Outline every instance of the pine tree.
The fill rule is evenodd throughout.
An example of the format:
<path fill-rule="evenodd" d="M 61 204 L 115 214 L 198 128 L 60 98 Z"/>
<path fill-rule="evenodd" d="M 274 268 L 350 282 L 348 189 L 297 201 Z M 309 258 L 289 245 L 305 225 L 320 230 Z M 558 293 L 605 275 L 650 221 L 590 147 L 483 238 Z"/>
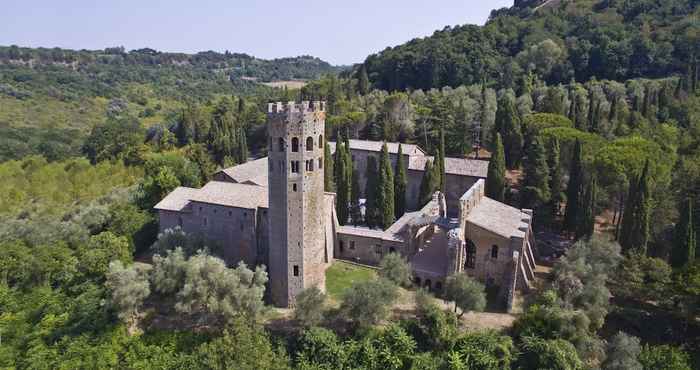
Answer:
<path fill-rule="evenodd" d="M 324 190 L 328 192 L 335 192 L 334 175 L 334 168 L 333 157 L 331 156 L 330 147 L 327 141 L 324 145 Z"/>
<path fill-rule="evenodd" d="M 689 197 L 688 199 L 683 201 L 681 205 L 681 217 L 675 228 L 674 243 L 671 253 L 671 257 L 670 261 L 672 266 L 676 268 L 682 267 L 694 261 L 696 257 L 697 235 L 694 228 L 693 209 L 693 199 Z"/>
<path fill-rule="evenodd" d="M 547 203 L 550 199 L 551 195 L 548 181 L 549 173 L 544 147 L 540 143 L 540 139 L 535 137 L 530 148 L 524 166 L 523 195 L 521 199 L 521 203 L 523 207 L 536 209 Z"/>
<path fill-rule="evenodd" d="M 365 179 L 366 177 L 365 196 L 366 199 L 365 204 L 365 221 L 368 227 L 373 228 L 378 224 L 377 194 L 378 188 L 378 177 L 379 175 L 376 160 L 374 156 L 369 156 L 367 160 L 367 165 Z"/>
<path fill-rule="evenodd" d="M 350 199 L 350 191 L 351 193 L 350 184 L 347 180 L 347 171 L 345 167 L 346 165 L 344 143 L 338 142 L 336 146 L 336 150 L 333 161 L 334 163 L 334 176 L 336 187 L 336 212 L 340 225 L 345 225 L 349 217 L 348 210 L 348 206 Z"/>
<path fill-rule="evenodd" d="M 576 236 L 577 239 L 584 238 L 582 237 L 589 238 L 594 234 L 596 212 L 595 208 L 596 200 L 596 192 L 597 182 L 595 176 L 590 179 L 584 192 L 582 205 L 583 205 L 580 219 L 577 225 Z"/>
<path fill-rule="evenodd" d="M 438 158 L 439 172 L 439 178 L 438 189 L 443 193 L 445 193 L 446 185 L 446 179 L 445 156 L 445 143 L 444 130 L 441 126 L 440 131 L 440 138 Z"/>
<path fill-rule="evenodd" d="M 395 174 L 396 174 L 394 192 L 395 216 L 399 218 L 405 213 L 406 207 L 406 197 L 407 181 L 406 165 L 402 150 L 402 146 L 399 144 L 397 156 L 398 156 Z"/>
<path fill-rule="evenodd" d="M 498 103 L 498 108 L 496 114 L 496 119 L 495 128 L 496 132 L 501 134 L 504 147 L 506 164 L 508 168 L 512 169 L 518 166 L 522 157 L 523 137 L 520 119 L 512 97 L 510 93 L 504 93 Z"/>
<path fill-rule="evenodd" d="M 558 139 L 552 138 L 549 143 L 548 157 L 549 175 L 549 183 L 551 195 L 550 202 L 550 207 L 552 215 L 555 216 L 559 214 L 560 206 L 564 199 L 562 184 L 563 175 L 560 160 L 560 147 Z"/>
<path fill-rule="evenodd" d="M 494 149 L 491 160 L 488 167 L 488 172 L 485 192 L 488 197 L 500 202 L 504 202 L 505 194 L 506 181 L 505 174 L 506 170 L 505 165 L 504 151 L 501 136 L 497 132 L 495 142 Z"/>
<path fill-rule="evenodd" d="M 378 204 L 381 218 L 380 226 L 385 230 L 395 222 L 394 206 L 394 177 L 386 143 L 384 143 L 380 157 L 377 204 Z"/>
<path fill-rule="evenodd" d="M 638 178 L 630 184 L 630 190 L 623 214 L 621 230 L 618 239 L 623 251 L 636 250 L 646 254 L 650 231 L 650 226 L 651 198 L 649 180 L 649 161 L 647 160 L 643 170 Z"/>
<path fill-rule="evenodd" d="M 366 95 L 369 91 L 369 85 L 370 85 L 366 68 L 364 64 L 362 64 L 358 72 L 358 89 L 360 94 L 362 95 Z"/>
<path fill-rule="evenodd" d="M 431 199 L 434 191 L 433 184 L 434 183 L 433 176 L 433 166 L 431 161 L 427 160 L 425 165 L 424 172 L 422 180 L 420 187 L 419 198 L 419 208 L 421 208 L 428 203 Z"/>
<path fill-rule="evenodd" d="M 569 176 L 569 180 L 566 192 L 567 200 L 564 221 L 564 230 L 570 231 L 572 232 L 576 230 L 576 223 L 578 218 L 580 206 L 580 196 L 582 185 L 583 168 L 582 157 L 582 147 L 580 141 L 577 139 L 575 143 Z"/>

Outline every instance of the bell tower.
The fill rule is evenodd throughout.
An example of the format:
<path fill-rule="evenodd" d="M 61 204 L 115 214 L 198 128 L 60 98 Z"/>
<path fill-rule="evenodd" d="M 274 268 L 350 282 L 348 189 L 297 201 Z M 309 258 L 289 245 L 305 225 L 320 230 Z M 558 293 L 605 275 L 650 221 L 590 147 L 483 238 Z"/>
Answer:
<path fill-rule="evenodd" d="M 314 285 L 325 292 L 325 270 L 330 261 L 326 253 L 324 232 L 325 228 L 324 176 L 325 102 L 306 102 L 270 103 L 268 107 L 268 125 L 269 149 L 268 153 L 269 247 L 269 272 L 272 303 L 280 307 L 289 307 L 294 305 L 296 296 L 303 290 Z"/>

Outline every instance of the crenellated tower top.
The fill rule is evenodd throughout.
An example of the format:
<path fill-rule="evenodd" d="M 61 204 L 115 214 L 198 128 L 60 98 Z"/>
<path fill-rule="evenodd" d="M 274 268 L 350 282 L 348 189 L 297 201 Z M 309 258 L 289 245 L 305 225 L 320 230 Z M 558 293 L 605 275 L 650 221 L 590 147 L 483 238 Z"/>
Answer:
<path fill-rule="evenodd" d="M 291 101 L 289 102 L 276 102 L 268 104 L 268 115 L 274 116 L 279 115 L 302 114 L 316 112 L 325 112 L 326 101 L 303 101 L 299 103 Z"/>

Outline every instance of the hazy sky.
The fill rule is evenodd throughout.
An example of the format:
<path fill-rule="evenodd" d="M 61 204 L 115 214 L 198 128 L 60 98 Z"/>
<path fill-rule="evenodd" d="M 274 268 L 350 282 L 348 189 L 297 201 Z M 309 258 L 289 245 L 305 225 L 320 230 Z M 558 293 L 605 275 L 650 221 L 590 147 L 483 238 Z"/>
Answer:
<path fill-rule="evenodd" d="M 207 50 L 244 52 L 262 58 L 271 58 L 306 54 L 316 56 L 335 64 L 348 64 L 363 61 L 367 55 L 418 37 L 426 36 L 447 25 L 471 24 L 483 24 L 492 9 L 512 5 L 513 0 L 351 0 L 340 1 L 300 0 L 296 1 L 220 0 L 4 0 L 0 14 L 0 45 L 10 45 L 97 49 L 113 46 L 123 46 L 128 49 L 149 47 L 163 51 L 192 52 Z"/>

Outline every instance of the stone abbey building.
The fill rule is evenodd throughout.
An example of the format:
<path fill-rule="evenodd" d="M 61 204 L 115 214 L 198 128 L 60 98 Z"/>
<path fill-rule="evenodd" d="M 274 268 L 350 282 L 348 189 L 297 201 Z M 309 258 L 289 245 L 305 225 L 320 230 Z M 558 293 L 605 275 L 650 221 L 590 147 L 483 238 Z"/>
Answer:
<path fill-rule="evenodd" d="M 510 308 L 515 290 L 528 290 L 534 277 L 536 251 L 531 227 L 532 211 L 514 208 L 486 197 L 484 191 L 488 161 L 446 157 L 446 193 L 436 193 L 427 205 L 418 204 L 419 188 L 426 162 L 433 160 L 418 145 L 402 144 L 408 176 L 406 199 L 409 210 L 386 230 L 381 230 L 339 225 L 335 211 L 335 194 L 324 192 L 325 102 L 271 103 L 268 108 L 268 156 L 220 171 L 201 189 L 178 187 L 157 204 L 161 231 L 177 227 L 188 233 L 201 233 L 222 245 L 225 260 L 231 265 L 242 261 L 251 266 L 262 264 L 268 267 L 270 282 L 270 298 L 275 305 L 285 307 L 293 305 L 295 296 L 302 290 L 315 285 L 325 290 L 325 271 L 334 258 L 375 265 L 388 253 L 400 253 L 411 263 L 416 284 L 440 292 L 446 278 L 455 273 L 464 272 L 499 288 L 504 301 Z M 351 139 L 350 148 L 356 173 L 363 177 L 369 156 L 378 158 L 383 143 Z M 387 143 L 391 159 L 396 165 L 399 143 Z M 366 179 L 360 178 L 360 184 L 366 184 Z"/>

